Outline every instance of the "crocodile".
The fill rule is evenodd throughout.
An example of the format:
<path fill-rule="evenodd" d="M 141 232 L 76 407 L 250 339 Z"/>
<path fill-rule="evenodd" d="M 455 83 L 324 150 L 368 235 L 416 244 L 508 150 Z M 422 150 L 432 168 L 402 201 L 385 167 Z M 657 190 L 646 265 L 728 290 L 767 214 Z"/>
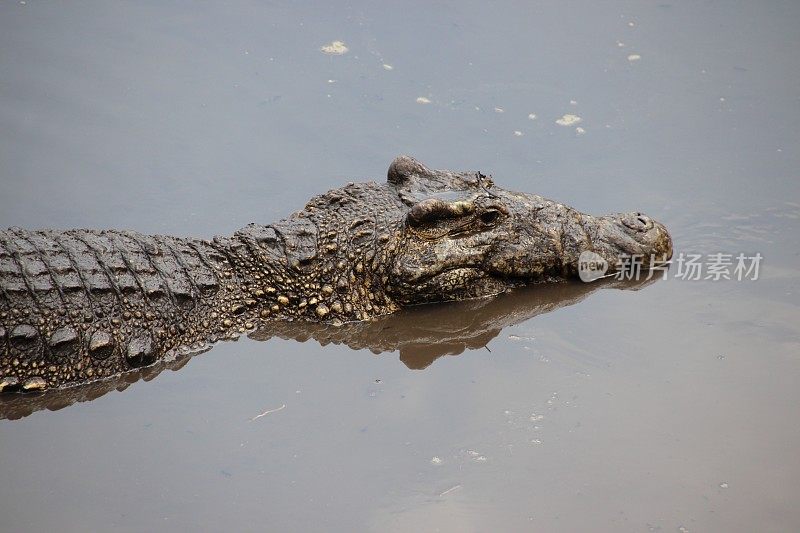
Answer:
<path fill-rule="evenodd" d="M 673 241 L 664 225 L 639 212 L 592 216 L 541 196 L 502 189 L 483 173 L 433 170 L 409 156 L 399 156 L 389 165 L 386 182 L 351 183 L 312 198 L 302 210 L 270 225 L 251 224 L 230 235 L 209 240 L 152 235 L 116 230 L 29 230 L 13 228 L 0 232 L 0 392 L 37 392 L 100 380 L 185 354 L 204 350 L 218 340 L 235 338 L 270 321 L 315 321 L 337 326 L 351 322 L 370 320 L 412 305 L 492 296 L 525 284 L 576 278 L 580 254 L 590 252 L 604 260 L 610 273 L 624 268 L 624 257 L 639 256 L 644 269 L 671 258 Z"/>
<path fill-rule="evenodd" d="M 611 277 L 592 283 L 570 282 L 523 286 L 492 298 L 480 298 L 451 302 L 446 304 L 414 306 L 367 321 L 348 322 L 338 326 L 322 321 L 278 320 L 262 322 L 256 330 L 246 335 L 254 341 L 267 342 L 275 338 L 303 343 L 313 340 L 321 346 L 334 345 L 345 346 L 353 350 L 367 350 L 373 354 L 396 353 L 399 359 L 409 370 L 422 371 L 444 356 L 458 356 L 469 350 L 489 349 L 489 345 L 505 329 L 568 306 L 576 305 L 600 289 L 636 291 L 656 282 L 660 277 L 654 276 L 649 279 L 618 280 Z M 123 391 L 140 380 L 150 381 L 165 371 L 180 371 L 199 353 L 191 352 L 171 358 L 161 358 L 154 364 L 104 379 L 74 386 L 51 390 L 44 394 L 7 394 L 0 396 L 0 419 L 17 420 L 42 410 L 61 410 L 74 404 L 93 401 L 115 391 Z"/>

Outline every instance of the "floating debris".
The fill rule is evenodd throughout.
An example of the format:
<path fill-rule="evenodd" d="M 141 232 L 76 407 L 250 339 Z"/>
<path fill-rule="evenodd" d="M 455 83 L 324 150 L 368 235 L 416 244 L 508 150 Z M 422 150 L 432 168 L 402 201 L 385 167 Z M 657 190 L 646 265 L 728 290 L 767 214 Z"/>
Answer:
<path fill-rule="evenodd" d="M 431 102 L 431 100 L 423 96 L 421 96 L 416 99 L 416 103 L 423 104 L 430 104 Z"/>
<path fill-rule="evenodd" d="M 504 113 L 504 109 L 500 107 L 495 107 L 494 110 L 497 113 Z"/>
<path fill-rule="evenodd" d="M 535 113 L 532 113 L 528 114 L 528 119 L 531 120 L 535 120 L 537 119 L 537 115 Z"/>
<path fill-rule="evenodd" d="M 394 69 L 394 68 L 392 65 L 384 63 L 382 66 L 384 70 L 390 71 Z"/>
<path fill-rule="evenodd" d="M 581 127 L 576 127 L 575 132 L 576 130 L 576 134 L 580 135 L 585 134 L 585 129 Z"/>
<path fill-rule="evenodd" d="M 441 497 L 449 493 L 459 489 L 461 488 L 461 485 L 456 485 L 452 487 L 439 494 L 440 498 Z"/>
<path fill-rule="evenodd" d="M 637 61 L 641 59 L 641 55 L 637 54 L 631 54 L 627 56 L 628 61 L 632 62 Z"/>
<path fill-rule="evenodd" d="M 523 136 L 523 132 L 519 130 L 515 130 L 513 133 L 515 137 L 516 136 L 519 137 Z"/>
<path fill-rule="evenodd" d="M 250 419 L 251 422 L 256 420 L 257 419 L 265 416 L 272 413 L 283 410 L 286 406 L 285 404 L 284 404 L 279 407 L 274 409 L 268 410 L 258 415 L 257 415 Z"/>
<path fill-rule="evenodd" d="M 332 42 L 321 47 L 320 49 L 323 53 L 331 55 L 342 55 L 348 52 L 349 48 L 341 41 L 336 40 Z"/>
<path fill-rule="evenodd" d="M 719 486 L 720 488 L 725 489 L 729 488 L 729 486 L 727 482 L 723 482 L 719 484 Z"/>
<path fill-rule="evenodd" d="M 435 456 L 430 460 L 431 464 L 438 465 L 442 464 L 442 459 L 437 456 Z"/>
<path fill-rule="evenodd" d="M 576 100 L 572 99 L 571 101 L 570 99 L 570 104 L 574 106 L 578 104 L 578 102 Z"/>
<path fill-rule="evenodd" d="M 625 43 L 620 41 L 617 41 L 616 43 L 618 47 L 623 48 L 621 47 L 625 47 Z"/>
<path fill-rule="evenodd" d="M 572 114 L 564 114 L 561 118 L 556 120 L 556 124 L 563 126 L 570 126 L 581 122 L 582 118 L 576 115 Z"/>
<path fill-rule="evenodd" d="M 631 21 L 630 23 L 629 21 L 627 25 L 630 27 L 634 27 L 635 25 L 635 23 Z"/>

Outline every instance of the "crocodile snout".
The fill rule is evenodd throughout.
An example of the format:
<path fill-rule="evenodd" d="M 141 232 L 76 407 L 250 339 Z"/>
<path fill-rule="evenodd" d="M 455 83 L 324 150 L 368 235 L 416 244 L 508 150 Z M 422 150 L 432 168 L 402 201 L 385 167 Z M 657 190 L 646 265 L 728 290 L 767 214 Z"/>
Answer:
<path fill-rule="evenodd" d="M 621 221 L 625 226 L 632 230 L 640 232 L 646 232 L 654 227 L 654 220 L 642 213 L 636 212 L 634 213 L 630 213 L 622 216 Z"/>
<path fill-rule="evenodd" d="M 640 212 L 632 212 L 609 215 L 601 218 L 601 227 L 600 234 L 607 251 L 614 255 L 640 255 L 666 261 L 671 258 L 673 249 L 672 240 L 665 226 L 652 218 Z"/>

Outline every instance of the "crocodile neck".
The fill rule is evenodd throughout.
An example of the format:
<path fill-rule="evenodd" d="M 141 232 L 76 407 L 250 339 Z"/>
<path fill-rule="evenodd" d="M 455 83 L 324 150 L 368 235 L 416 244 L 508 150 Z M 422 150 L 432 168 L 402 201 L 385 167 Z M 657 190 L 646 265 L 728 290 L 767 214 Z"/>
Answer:
<path fill-rule="evenodd" d="M 279 319 L 322 320 L 340 323 L 367 319 L 396 311 L 398 306 L 387 293 L 387 260 L 392 251 L 389 246 L 373 246 L 380 239 L 374 234 L 375 222 L 369 230 L 369 247 L 352 242 L 342 228 L 315 226 L 313 219 L 307 219 L 308 225 L 299 224 L 295 217 L 290 224 L 250 225 L 238 231 L 231 238 L 216 238 L 213 244 L 228 256 L 231 266 L 230 273 L 222 272 L 221 277 L 226 280 L 215 301 L 215 310 L 237 331 L 247 330 L 258 321 Z"/>

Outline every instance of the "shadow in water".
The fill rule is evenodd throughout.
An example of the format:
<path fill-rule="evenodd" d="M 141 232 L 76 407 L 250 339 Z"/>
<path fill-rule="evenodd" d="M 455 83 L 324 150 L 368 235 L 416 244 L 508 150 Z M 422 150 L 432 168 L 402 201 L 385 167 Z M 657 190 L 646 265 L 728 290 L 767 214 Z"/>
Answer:
<path fill-rule="evenodd" d="M 249 338 L 260 341 L 267 341 L 274 337 L 302 342 L 313 339 L 323 346 L 330 344 L 345 345 L 355 350 L 367 349 L 376 354 L 387 352 L 399 352 L 399 359 L 411 370 L 427 369 L 438 358 L 447 355 L 458 355 L 467 350 L 483 348 L 505 328 L 560 308 L 576 304 L 601 288 L 613 288 L 625 290 L 639 290 L 653 281 L 629 281 L 605 280 L 589 284 L 574 282 L 523 287 L 496 297 L 413 307 L 372 321 L 351 323 L 340 326 L 317 323 L 284 321 L 264 323 L 259 329 L 249 334 Z M 0 396 L 0 419 L 20 419 L 42 409 L 58 410 L 78 402 L 94 400 L 114 390 L 121 391 L 139 380 L 149 381 L 165 370 L 180 370 L 197 352 L 177 356 L 170 360 L 162 360 L 148 367 L 84 385 L 37 394 L 8 393 Z"/>

